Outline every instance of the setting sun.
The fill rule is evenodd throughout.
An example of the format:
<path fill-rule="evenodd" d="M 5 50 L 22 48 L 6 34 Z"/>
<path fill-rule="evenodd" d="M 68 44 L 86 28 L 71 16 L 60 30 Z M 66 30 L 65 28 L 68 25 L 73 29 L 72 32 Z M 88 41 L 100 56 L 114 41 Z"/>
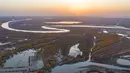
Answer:
<path fill-rule="evenodd" d="M 86 6 L 87 2 L 86 0 L 65 0 L 65 3 L 69 6 L 72 11 L 78 11 L 79 12 L 85 9 L 87 5 Z"/>

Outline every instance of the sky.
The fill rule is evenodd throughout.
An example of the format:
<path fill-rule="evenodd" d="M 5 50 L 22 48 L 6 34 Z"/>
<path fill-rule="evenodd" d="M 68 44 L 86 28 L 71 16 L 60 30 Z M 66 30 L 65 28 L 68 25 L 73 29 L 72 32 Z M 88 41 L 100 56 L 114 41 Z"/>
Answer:
<path fill-rule="evenodd" d="M 130 17 L 130 0 L 0 0 L 0 15 L 8 15 L 6 16 L 11 15 L 44 15 L 49 16 L 54 15 L 62 16 L 73 15 L 71 16 L 76 15 L 91 16 L 95 16 L 112 17 Z"/>

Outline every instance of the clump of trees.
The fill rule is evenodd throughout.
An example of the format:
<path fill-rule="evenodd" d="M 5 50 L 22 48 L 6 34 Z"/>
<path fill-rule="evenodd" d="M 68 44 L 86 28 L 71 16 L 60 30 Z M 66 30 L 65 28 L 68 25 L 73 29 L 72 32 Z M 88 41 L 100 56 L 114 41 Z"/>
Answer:
<path fill-rule="evenodd" d="M 97 52 L 95 51 L 100 50 L 105 47 L 111 45 L 115 43 L 120 42 L 120 36 L 112 34 L 108 34 L 110 35 L 106 34 L 106 35 L 102 35 L 96 39 L 98 40 L 95 47 L 94 46 L 93 52 Z M 103 54 L 103 52 L 100 52 L 100 54 L 99 52 L 97 56 Z"/>

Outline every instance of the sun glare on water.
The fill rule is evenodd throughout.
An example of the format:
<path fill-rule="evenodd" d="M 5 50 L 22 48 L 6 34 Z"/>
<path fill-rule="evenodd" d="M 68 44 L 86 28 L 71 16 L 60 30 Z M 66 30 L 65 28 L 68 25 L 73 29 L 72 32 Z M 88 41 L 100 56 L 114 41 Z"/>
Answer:
<path fill-rule="evenodd" d="M 46 22 L 44 23 L 51 24 L 79 24 L 83 22 L 73 21 L 61 21 L 59 22 Z"/>

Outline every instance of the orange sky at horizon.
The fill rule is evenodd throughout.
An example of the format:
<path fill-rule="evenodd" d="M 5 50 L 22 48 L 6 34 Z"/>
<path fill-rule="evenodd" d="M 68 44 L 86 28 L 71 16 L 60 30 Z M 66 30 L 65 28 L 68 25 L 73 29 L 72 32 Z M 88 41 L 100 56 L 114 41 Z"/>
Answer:
<path fill-rule="evenodd" d="M 130 0 L 9 0 L 11 1 L 7 0 L 2 0 L 4 1 L 0 1 L 0 11 L 13 11 L 30 12 L 41 12 L 46 13 L 44 12 L 48 13 L 49 11 L 49 13 L 53 12 L 57 13 L 64 14 L 82 15 L 93 14 L 104 13 L 121 12 L 130 12 Z"/>

